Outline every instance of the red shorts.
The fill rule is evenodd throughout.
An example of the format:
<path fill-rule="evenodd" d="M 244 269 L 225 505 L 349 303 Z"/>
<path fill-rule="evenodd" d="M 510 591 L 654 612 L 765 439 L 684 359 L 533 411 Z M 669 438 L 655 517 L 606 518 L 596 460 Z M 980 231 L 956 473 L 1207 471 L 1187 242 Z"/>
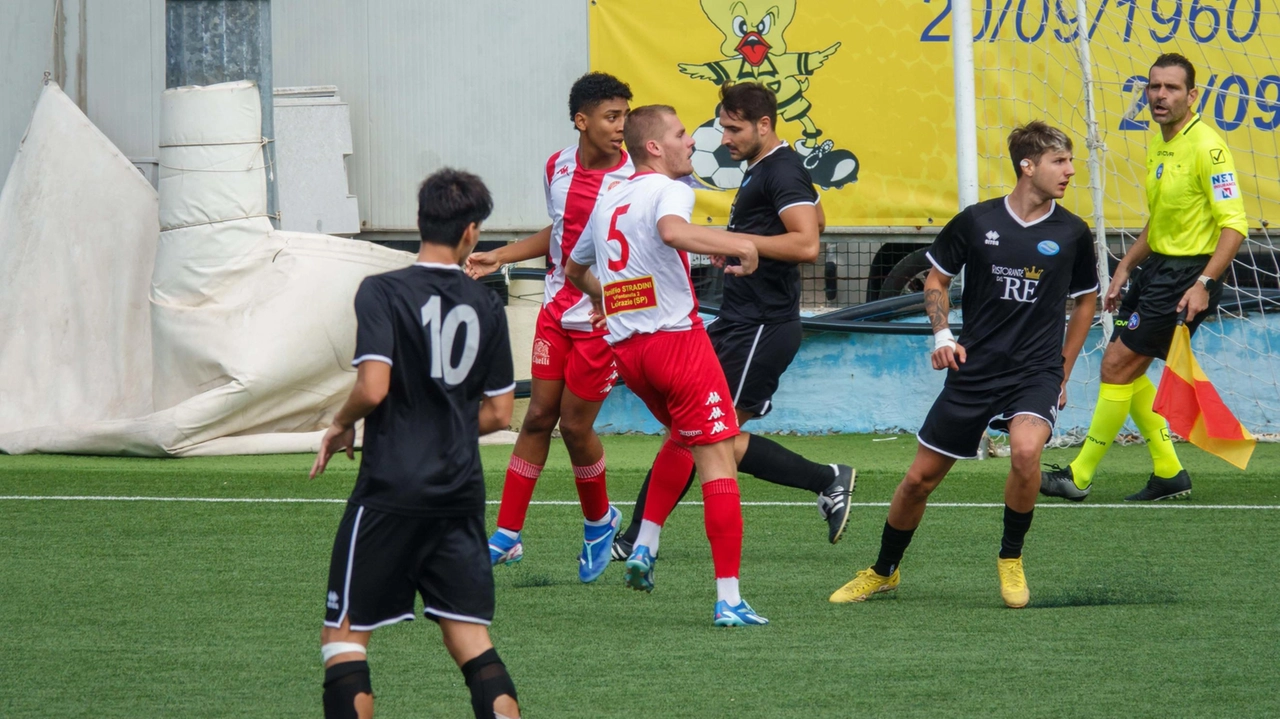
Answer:
<path fill-rule="evenodd" d="M 539 314 L 535 331 L 532 354 L 531 373 L 534 378 L 545 380 L 564 381 L 566 386 L 575 396 L 590 402 L 602 402 L 611 390 L 617 377 L 612 349 L 605 339 L 605 332 L 591 333 L 566 330 L 544 307 Z"/>
<path fill-rule="evenodd" d="M 614 346 L 617 367 L 628 388 L 640 398 L 660 422 L 671 429 L 673 438 L 686 445 L 708 445 L 734 437 L 740 432 L 725 375 L 704 329 L 635 335 Z"/>

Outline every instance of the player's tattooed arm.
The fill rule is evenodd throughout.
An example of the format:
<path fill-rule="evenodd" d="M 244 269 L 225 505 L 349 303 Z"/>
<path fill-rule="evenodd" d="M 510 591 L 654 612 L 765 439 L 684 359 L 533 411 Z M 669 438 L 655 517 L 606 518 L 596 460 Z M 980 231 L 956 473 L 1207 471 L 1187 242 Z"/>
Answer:
<path fill-rule="evenodd" d="M 965 348 L 957 342 L 949 329 L 948 315 L 950 307 L 948 290 L 951 278 L 934 268 L 926 278 L 924 294 L 926 314 L 929 318 L 934 335 L 934 346 L 930 356 L 932 365 L 935 370 L 949 369 L 958 371 L 961 365 L 965 363 L 967 355 Z"/>
<path fill-rule="evenodd" d="M 926 279 L 924 294 L 924 303 L 926 315 L 930 321 L 932 331 L 936 333 L 949 327 L 949 296 L 948 291 L 951 279 L 936 269 L 931 269 Z"/>

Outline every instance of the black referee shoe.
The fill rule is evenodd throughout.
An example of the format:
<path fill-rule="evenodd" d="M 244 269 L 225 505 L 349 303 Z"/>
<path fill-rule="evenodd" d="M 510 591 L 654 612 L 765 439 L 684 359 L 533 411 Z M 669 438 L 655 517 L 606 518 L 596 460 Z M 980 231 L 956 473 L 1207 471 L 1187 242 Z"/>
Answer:
<path fill-rule="evenodd" d="M 829 526 L 829 542 L 835 544 L 840 540 L 844 532 L 851 509 L 851 495 L 856 486 L 856 472 L 852 467 L 845 465 L 833 464 L 832 467 L 835 472 L 835 479 L 829 487 L 818 495 L 818 506 Z"/>
<path fill-rule="evenodd" d="M 1191 480 L 1185 468 L 1173 477 L 1168 479 L 1159 478 L 1153 472 L 1144 488 L 1138 492 L 1127 497 L 1124 501 L 1157 501 L 1190 496 L 1191 490 Z"/>
<path fill-rule="evenodd" d="M 1042 471 L 1040 493 L 1047 496 L 1061 497 L 1073 502 L 1081 502 L 1090 495 L 1091 486 L 1081 489 L 1075 484 L 1073 471 L 1069 465 L 1065 468 L 1055 464 L 1048 464 L 1049 471 Z"/>

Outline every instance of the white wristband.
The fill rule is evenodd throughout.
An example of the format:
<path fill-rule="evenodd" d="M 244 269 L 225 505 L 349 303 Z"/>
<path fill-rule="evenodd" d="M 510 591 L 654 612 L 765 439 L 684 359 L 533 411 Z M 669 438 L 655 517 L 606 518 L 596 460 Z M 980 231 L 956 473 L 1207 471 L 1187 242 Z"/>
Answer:
<path fill-rule="evenodd" d="M 934 351 L 946 347 L 955 348 L 957 343 L 953 334 L 947 327 L 934 333 Z"/>

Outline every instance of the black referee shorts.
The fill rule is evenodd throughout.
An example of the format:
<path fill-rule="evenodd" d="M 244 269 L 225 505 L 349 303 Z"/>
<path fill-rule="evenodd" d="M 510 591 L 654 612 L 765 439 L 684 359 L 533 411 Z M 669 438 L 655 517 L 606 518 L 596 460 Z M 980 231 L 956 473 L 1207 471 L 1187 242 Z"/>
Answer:
<path fill-rule="evenodd" d="M 718 318 L 707 326 L 707 332 L 733 394 L 732 403 L 736 409 L 749 412 L 758 417 L 766 416 L 772 407 L 772 396 L 776 391 L 781 377 L 797 353 L 802 340 L 803 331 L 799 319 L 779 324 L 746 324 Z"/>
<path fill-rule="evenodd" d="M 982 438 L 989 428 L 1008 433 L 1009 422 L 1017 415 L 1030 414 L 1045 420 L 1052 428 L 1056 422 L 1062 377 L 1060 373 L 1041 372 L 1001 387 L 960 387 L 946 384 L 935 401 L 917 435 L 920 444 L 944 455 L 958 459 L 976 458 Z"/>
<path fill-rule="evenodd" d="M 325 625 L 337 628 L 348 618 L 352 630 L 365 631 L 414 618 L 414 592 L 423 596 L 425 618 L 437 621 L 441 618 L 486 625 L 491 623 L 494 611 L 494 588 L 483 515 L 452 517 L 411 517 L 386 513 L 349 503 L 335 537 L 329 573 Z"/>
<path fill-rule="evenodd" d="M 1133 275 L 1129 289 L 1124 296 L 1116 318 L 1111 341 L 1122 340 L 1129 349 L 1140 355 L 1165 359 L 1170 345 L 1177 320 L 1177 307 L 1183 295 L 1202 274 L 1212 255 L 1179 257 L 1152 254 Z M 1207 309 L 1186 324 L 1190 333 L 1194 334 L 1200 323 L 1217 310 L 1223 289 L 1222 283 L 1216 280 L 1208 282 L 1209 302 Z"/>

